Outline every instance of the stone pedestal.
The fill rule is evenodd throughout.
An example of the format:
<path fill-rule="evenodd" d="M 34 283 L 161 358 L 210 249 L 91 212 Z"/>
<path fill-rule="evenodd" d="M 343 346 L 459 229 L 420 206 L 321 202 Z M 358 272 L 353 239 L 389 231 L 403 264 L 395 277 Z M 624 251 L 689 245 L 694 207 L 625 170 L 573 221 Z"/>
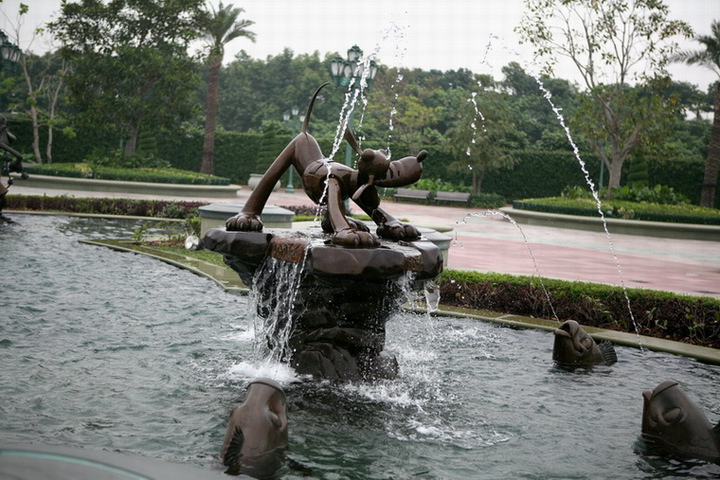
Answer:
<path fill-rule="evenodd" d="M 391 378 L 397 373 L 397 363 L 394 357 L 383 352 L 385 340 L 385 323 L 403 301 L 407 285 L 421 290 L 425 281 L 434 279 L 442 271 L 443 259 L 438 247 L 426 239 L 410 242 L 383 242 L 378 248 L 349 248 L 325 243 L 325 236 L 319 228 L 295 231 L 269 229 L 263 232 L 230 232 L 217 228 L 208 231 L 202 243 L 206 248 L 223 254 L 226 262 L 258 296 L 258 315 L 269 319 L 282 301 L 280 317 L 267 334 L 268 345 L 278 349 L 277 339 L 287 332 L 287 339 L 279 347 L 285 349 L 282 356 L 301 374 L 309 374 L 318 378 L 344 380 Z M 298 275 L 289 286 L 279 271 L 289 267 Z"/>
<path fill-rule="evenodd" d="M 201 219 L 201 236 L 206 234 L 209 229 L 216 228 L 221 228 L 225 226 L 225 221 L 230 217 L 240 212 L 245 204 L 241 202 L 225 202 L 221 203 L 215 203 L 199 207 L 199 215 Z M 284 208 L 272 205 L 266 205 L 263 209 L 261 216 L 264 224 L 266 228 L 291 228 L 294 215 L 292 211 Z"/>

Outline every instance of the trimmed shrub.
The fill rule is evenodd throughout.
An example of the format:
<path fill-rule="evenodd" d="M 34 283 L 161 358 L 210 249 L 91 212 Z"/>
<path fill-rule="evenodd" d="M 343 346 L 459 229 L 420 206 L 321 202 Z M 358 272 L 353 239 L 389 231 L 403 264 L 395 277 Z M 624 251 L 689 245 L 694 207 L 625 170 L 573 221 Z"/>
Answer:
<path fill-rule="evenodd" d="M 607 217 L 650 221 L 712 225 L 720 225 L 720 210 L 687 204 L 673 205 L 666 205 L 654 203 L 645 203 L 633 202 L 611 199 L 602 202 L 603 212 Z M 595 217 L 599 216 L 595 200 L 586 198 L 551 197 L 551 198 L 517 200 L 513 202 L 513 208 L 524 210 L 561 214 Z"/>
<path fill-rule="evenodd" d="M 575 282 L 529 277 L 455 270 L 445 270 L 442 274 L 440 284 L 441 304 L 473 309 L 485 309 L 532 317 L 553 318 L 553 308 L 559 321 L 573 319 L 584 325 L 641 334 L 715 348 L 720 348 L 720 300 L 711 298 L 686 296 L 663 292 L 629 288 L 625 290 L 619 287 L 583 282 Z M 632 311 L 631 317 L 625 293 L 629 299 Z M 552 302 L 552 310 L 547 298 Z"/>

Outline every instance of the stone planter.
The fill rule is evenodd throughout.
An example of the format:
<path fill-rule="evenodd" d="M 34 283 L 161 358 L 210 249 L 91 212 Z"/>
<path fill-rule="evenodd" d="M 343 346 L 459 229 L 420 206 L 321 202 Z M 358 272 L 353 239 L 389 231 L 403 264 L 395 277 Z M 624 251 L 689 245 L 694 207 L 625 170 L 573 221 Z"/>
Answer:
<path fill-rule="evenodd" d="M 257 186 L 259 182 L 262 178 L 264 174 L 259 174 L 251 173 L 248 182 L 248 187 L 252 190 L 254 190 Z M 281 187 L 281 183 L 279 180 L 274 187 L 272 192 L 278 191 Z"/>

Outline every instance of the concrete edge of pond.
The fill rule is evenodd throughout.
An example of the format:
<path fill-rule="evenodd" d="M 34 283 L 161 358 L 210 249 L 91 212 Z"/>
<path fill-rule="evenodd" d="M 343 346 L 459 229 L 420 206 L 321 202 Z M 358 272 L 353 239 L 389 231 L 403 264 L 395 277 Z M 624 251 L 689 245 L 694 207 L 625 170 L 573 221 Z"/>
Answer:
<path fill-rule="evenodd" d="M 110 248 L 115 250 L 145 255 L 210 279 L 228 292 L 246 294 L 250 289 L 238 278 L 237 274 L 228 268 L 216 265 L 188 256 L 166 252 L 136 244 L 128 240 L 81 240 L 82 243 Z M 720 365 L 720 350 L 652 337 L 582 325 L 584 330 L 597 341 L 609 341 L 615 344 L 689 357 L 708 364 Z M 483 310 L 474 310 L 443 306 L 431 314 L 438 316 L 459 316 L 516 328 L 532 328 L 552 332 L 560 325 L 557 321 Z M 425 309 L 408 306 L 407 310 L 425 313 Z"/>
<path fill-rule="evenodd" d="M 66 189 L 84 191 L 163 195 L 181 196 L 185 197 L 236 198 L 242 187 L 238 185 L 211 185 L 144 182 L 79 178 L 32 174 L 29 178 L 22 180 L 23 186 L 35 188 Z M 16 174 L 11 174 L 15 179 L 20 177 Z"/>

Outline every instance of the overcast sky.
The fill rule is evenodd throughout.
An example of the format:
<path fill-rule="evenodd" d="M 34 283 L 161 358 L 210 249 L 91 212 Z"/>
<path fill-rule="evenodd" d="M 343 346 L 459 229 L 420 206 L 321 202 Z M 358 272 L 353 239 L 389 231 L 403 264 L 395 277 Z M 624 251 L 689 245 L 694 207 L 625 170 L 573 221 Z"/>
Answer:
<path fill-rule="evenodd" d="M 227 46 L 225 61 L 229 61 L 243 48 L 253 57 L 262 59 L 280 53 L 286 46 L 298 54 L 319 51 L 322 57 L 326 52 L 344 52 L 355 43 L 362 48 L 366 55 L 373 54 L 385 65 L 414 68 L 447 70 L 465 68 L 477 73 L 489 73 L 502 80 L 500 69 L 511 61 L 518 61 L 527 71 L 536 72 L 528 46 L 520 45 L 513 30 L 523 15 L 523 0 L 370 0 L 347 2 L 335 0 L 225 0 L 225 4 L 231 3 L 246 10 L 242 17 L 256 22 L 250 29 L 257 34 L 256 44 L 244 38 L 235 40 Z M 62 0 L 0 0 L 0 28 L 11 31 L 20 2 L 28 5 L 30 10 L 21 29 L 20 48 L 40 52 L 50 49 L 46 39 L 37 38 L 29 45 L 33 29 L 52 19 L 59 9 Z M 711 21 L 720 19 L 720 0 L 665 0 L 671 10 L 671 18 L 687 21 L 698 34 L 709 34 Z M 706 92 L 709 84 L 717 79 L 717 75 L 705 68 L 674 65 L 669 69 L 675 80 L 691 82 Z M 555 71 L 557 77 L 576 79 L 575 71 L 570 67 Z M 698 49 L 700 44 L 690 40 L 682 42 L 684 48 Z"/>

